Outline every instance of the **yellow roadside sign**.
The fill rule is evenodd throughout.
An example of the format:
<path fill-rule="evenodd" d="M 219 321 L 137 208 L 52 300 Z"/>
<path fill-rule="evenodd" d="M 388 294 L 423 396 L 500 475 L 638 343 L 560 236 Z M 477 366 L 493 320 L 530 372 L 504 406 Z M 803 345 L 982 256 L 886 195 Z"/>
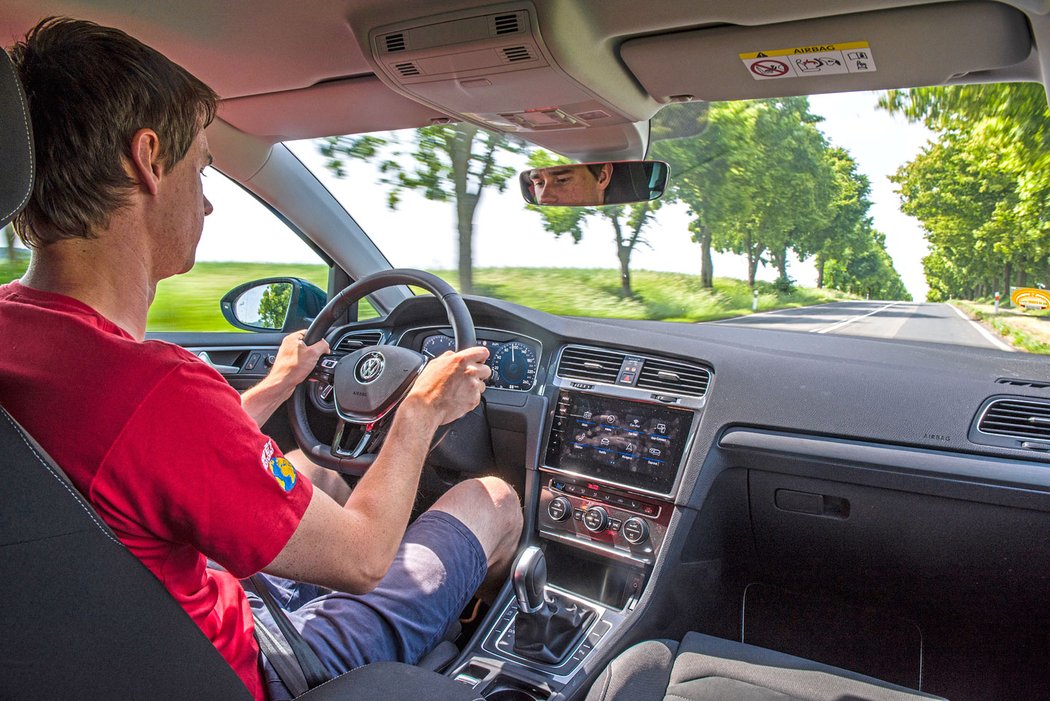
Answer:
<path fill-rule="evenodd" d="M 1050 308 L 1050 291 L 1041 289 L 1031 288 L 1020 288 L 1012 292 L 1011 296 L 1011 300 L 1014 305 L 1026 309 L 1040 310 Z"/>

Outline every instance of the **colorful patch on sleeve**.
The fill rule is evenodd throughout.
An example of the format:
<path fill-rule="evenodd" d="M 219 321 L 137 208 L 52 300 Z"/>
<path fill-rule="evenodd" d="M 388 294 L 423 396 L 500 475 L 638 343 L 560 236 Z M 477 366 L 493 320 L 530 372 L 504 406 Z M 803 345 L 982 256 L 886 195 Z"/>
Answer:
<path fill-rule="evenodd" d="M 285 457 L 276 457 L 270 459 L 269 470 L 285 492 L 289 492 L 294 488 L 298 481 L 296 471 L 290 462 Z"/>
<path fill-rule="evenodd" d="M 298 476 L 293 466 L 285 457 L 274 457 L 275 451 L 272 442 L 268 440 L 262 449 L 261 462 L 264 469 L 271 474 L 286 493 L 291 491 L 298 482 Z"/>

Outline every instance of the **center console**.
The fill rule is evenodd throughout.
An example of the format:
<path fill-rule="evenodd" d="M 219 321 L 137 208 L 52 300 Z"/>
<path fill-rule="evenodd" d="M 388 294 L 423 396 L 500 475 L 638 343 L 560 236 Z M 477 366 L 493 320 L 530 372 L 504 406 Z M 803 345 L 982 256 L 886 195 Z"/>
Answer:
<path fill-rule="evenodd" d="M 595 382 L 558 370 L 551 384 L 554 393 L 538 475 L 540 483 L 535 523 L 545 556 L 543 589 L 548 609 L 570 609 L 581 630 L 555 653 L 521 636 L 537 637 L 531 612 L 540 601 L 518 597 L 502 602 L 474 657 L 453 671 L 455 678 L 476 688 L 485 698 L 518 701 L 545 701 L 569 684 L 597 645 L 611 638 L 641 597 L 668 530 L 684 461 L 702 411 L 710 372 L 707 368 L 637 355 L 620 354 L 603 364 L 611 369 L 605 381 Z M 642 384 L 647 375 L 666 382 L 655 390 Z M 681 380 L 703 376 L 702 390 Z M 518 591 L 530 589 L 515 580 Z M 676 384 L 690 389 L 675 393 Z"/>

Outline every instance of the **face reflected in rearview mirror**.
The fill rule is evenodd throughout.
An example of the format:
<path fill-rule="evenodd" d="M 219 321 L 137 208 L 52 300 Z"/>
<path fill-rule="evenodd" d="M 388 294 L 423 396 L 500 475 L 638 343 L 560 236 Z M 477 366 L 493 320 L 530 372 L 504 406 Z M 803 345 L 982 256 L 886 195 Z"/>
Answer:
<path fill-rule="evenodd" d="M 523 197 L 528 204 L 543 206 L 591 206 L 614 205 L 648 201 L 661 197 L 665 188 L 669 169 L 666 163 L 658 161 L 614 161 L 582 164 L 559 164 L 527 170 L 519 173 L 519 183 Z"/>

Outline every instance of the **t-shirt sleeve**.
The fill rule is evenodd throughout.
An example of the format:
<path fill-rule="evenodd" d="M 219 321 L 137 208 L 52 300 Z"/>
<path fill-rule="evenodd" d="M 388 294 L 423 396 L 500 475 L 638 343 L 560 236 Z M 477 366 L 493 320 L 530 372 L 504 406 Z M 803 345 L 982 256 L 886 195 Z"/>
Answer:
<path fill-rule="evenodd" d="M 265 436 L 241 407 L 239 395 L 210 368 L 194 360 L 181 360 L 144 398 L 107 455 L 92 487 L 93 498 L 106 502 L 108 511 L 126 521 L 130 531 L 144 529 L 160 540 L 189 544 L 240 578 L 247 576 L 270 564 L 294 532 L 310 500 L 313 487 L 303 475 L 297 473 L 272 440 Z"/>

